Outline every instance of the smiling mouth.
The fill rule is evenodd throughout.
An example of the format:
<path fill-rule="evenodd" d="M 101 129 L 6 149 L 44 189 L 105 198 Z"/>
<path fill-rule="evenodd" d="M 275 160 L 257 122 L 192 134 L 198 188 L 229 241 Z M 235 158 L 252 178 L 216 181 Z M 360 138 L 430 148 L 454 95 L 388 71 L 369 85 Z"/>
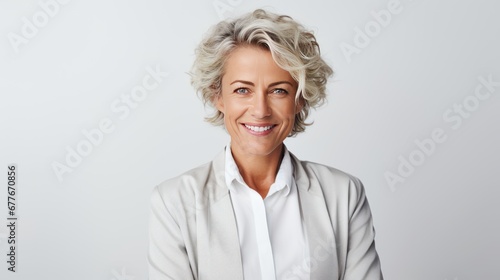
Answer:
<path fill-rule="evenodd" d="M 245 127 L 250 130 L 254 132 L 265 132 L 270 130 L 277 125 L 260 126 L 253 126 L 245 124 L 244 125 Z"/>

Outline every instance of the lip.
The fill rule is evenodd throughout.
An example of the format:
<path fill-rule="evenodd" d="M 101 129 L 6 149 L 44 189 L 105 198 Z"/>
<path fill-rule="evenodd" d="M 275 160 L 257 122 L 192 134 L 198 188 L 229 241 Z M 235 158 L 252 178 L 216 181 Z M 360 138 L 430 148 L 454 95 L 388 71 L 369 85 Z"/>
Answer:
<path fill-rule="evenodd" d="M 260 136 L 264 136 L 270 134 L 274 129 L 277 125 L 276 124 L 266 123 L 241 123 L 241 124 L 246 131 L 253 135 Z M 247 126 L 262 127 L 272 126 L 271 127 L 271 128 L 267 130 L 263 131 L 254 131 L 248 128 Z"/>

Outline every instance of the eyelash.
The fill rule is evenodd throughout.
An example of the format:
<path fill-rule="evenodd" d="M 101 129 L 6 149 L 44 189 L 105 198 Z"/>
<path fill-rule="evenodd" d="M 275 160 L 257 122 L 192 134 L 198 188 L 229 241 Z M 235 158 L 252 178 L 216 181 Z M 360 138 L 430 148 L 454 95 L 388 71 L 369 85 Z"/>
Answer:
<path fill-rule="evenodd" d="M 249 89 L 247 88 L 238 88 L 234 90 L 235 93 L 240 94 L 245 94 L 249 92 Z M 288 94 L 288 91 L 284 89 L 280 88 L 276 88 L 272 90 L 274 91 L 272 92 L 280 91 L 280 93 L 277 93 L 281 95 L 282 94 Z M 240 92 L 241 90 L 245 90 L 247 92 Z"/>
<path fill-rule="evenodd" d="M 235 93 L 240 94 L 245 94 L 249 92 L 250 91 L 246 88 L 238 88 L 234 90 Z M 243 93 L 241 92 L 240 91 L 240 90 L 244 90 L 247 91 Z"/>
<path fill-rule="evenodd" d="M 280 95 L 281 94 L 288 94 L 288 91 L 284 89 L 280 88 L 277 88 L 273 90 L 276 91 L 281 91 Z"/>

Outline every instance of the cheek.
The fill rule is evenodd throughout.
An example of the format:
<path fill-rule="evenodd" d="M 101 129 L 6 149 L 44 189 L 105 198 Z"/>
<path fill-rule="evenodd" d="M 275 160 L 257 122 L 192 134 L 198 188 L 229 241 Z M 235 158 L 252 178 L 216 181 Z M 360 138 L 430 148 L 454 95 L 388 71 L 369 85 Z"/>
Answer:
<path fill-rule="evenodd" d="M 225 101 L 227 102 L 224 102 L 223 111 L 221 111 L 224 115 L 224 119 L 227 121 L 237 119 L 239 115 L 239 111 L 237 106 L 235 106 L 235 104 L 229 101 Z"/>
<path fill-rule="evenodd" d="M 299 112 L 297 110 L 298 108 L 294 101 L 289 101 L 288 103 L 283 106 L 282 105 L 281 112 L 283 112 L 283 113 L 284 118 L 286 116 L 291 119 L 293 119 L 295 118 L 295 114 Z"/>

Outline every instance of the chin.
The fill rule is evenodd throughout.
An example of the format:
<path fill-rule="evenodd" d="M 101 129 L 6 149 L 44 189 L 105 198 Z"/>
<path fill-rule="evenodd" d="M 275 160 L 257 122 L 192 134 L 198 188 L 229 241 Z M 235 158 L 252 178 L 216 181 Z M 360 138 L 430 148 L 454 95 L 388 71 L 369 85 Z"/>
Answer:
<path fill-rule="evenodd" d="M 266 144 L 255 144 L 257 143 L 251 144 L 249 142 L 246 149 L 247 153 L 255 155 L 266 156 L 271 154 L 283 144 L 281 143 L 276 145 Z"/>

